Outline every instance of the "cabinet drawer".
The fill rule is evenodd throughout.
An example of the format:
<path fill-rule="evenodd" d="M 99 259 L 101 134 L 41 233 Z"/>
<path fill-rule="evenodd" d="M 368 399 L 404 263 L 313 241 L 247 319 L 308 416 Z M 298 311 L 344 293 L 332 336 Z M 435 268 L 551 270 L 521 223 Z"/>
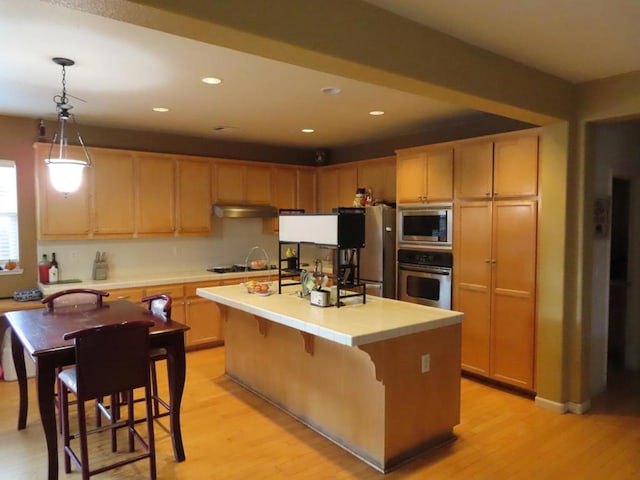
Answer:
<path fill-rule="evenodd" d="M 139 303 L 145 295 L 145 290 L 142 288 L 127 288 L 123 289 L 114 289 L 109 291 L 110 296 L 105 298 L 108 301 L 113 301 L 123 299 Z"/>
<path fill-rule="evenodd" d="M 217 286 L 221 285 L 220 281 L 205 281 L 201 282 L 197 282 L 191 283 L 185 285 L 185 297 L 197 297 L 196 290 L 199 288 L 203 288 Z"/>
<path fill-rule="evenodd" d="M 184 296 L 184 286 L 181 284 L 172 284 L 168 285 L 161 285 L 149 287 L 146 288 L 146 295 L 166 294 L 172 297 L 172 299 L 181 300 Z"/>

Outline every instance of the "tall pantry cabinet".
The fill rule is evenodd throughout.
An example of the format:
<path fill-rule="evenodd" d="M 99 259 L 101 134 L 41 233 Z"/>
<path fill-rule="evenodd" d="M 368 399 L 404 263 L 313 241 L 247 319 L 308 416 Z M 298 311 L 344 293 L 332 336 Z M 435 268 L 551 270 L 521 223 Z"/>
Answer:
<path fill-rule="evenodd" d="M 485 139 L 462 142 L 456 150 L 454 162 L 454 237 L 453 308 L 466 314 L 462 329 L 462 368 L 467 371 L 532 391 L 534 390 L 535 341 L 535 302 L 538 188 L 538 137 L 534 134 L 520 133 Z"/>

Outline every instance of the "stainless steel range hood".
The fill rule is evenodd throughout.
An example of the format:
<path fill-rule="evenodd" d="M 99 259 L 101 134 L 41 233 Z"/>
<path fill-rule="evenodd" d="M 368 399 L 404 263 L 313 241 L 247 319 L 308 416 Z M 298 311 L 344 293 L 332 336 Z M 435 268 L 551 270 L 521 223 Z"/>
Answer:
<path fill-rule="evenodd" d="M 275 206 L 265 205 L 231 204 L 213 204 L 213 214 L 218 217 L 229 218 L 273 218 L 278 216 L 278 211 Z"/>

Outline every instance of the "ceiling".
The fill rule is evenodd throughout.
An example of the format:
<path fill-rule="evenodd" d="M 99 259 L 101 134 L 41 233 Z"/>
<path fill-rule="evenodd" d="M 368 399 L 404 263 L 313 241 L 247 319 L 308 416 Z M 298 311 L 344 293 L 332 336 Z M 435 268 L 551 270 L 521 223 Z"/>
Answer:
<path fill-rule="evenodd" d="M 50 60 L 59 55 L 77 61 L 66 73 L 67 93 L 86 101 L 70 98 L 79 124 L 175 133 L 218 139 L 307 148 L 334 148 L 420 132 L 434 124 L 465 118 L 475 113 L 443 102 L 255 56 L 36 0 L 0 0 L 0 44 L 19 48 L 3 48 L 3 67 L 0 71 L 0 114 L 55 120 L 53 96 L 61 93 L 61 68 Z M 365 0 L 371 4 L 574 83 L 640 70 L 640 58 L 636 48 L 640 43 L 640 3 L 636 0 L 582 0 L 578 11 L 575 0 L 486 0 L 473 2 L 459 0 Z M 206 75 L 223 78 L 221 85 L 205 85 L 199 80 Z M 324 87 L 337 87 L 342 91 L 337 96 L 321 92 Z M 152 107 L 167 107 L 170 112 L 154 113 Z M 384 110 L 384 116 L 370 116 L 371 110 Z M 315 133 L 301 133 L 302 128 L 315 128 Z"/>

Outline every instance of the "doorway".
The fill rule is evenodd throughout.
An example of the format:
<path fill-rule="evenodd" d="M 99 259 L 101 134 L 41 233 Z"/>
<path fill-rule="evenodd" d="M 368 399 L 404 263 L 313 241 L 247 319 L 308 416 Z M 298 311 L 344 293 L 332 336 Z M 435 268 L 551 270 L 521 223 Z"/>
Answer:
<path fill-rule="evenodd" d="M 626 335 L 627 327 L 626 322 L 627 314 L 629 282 L 628 267 L 629 251 L 629 226 L 630 196 L 631 187 L 629 179 L 613 178 L 611 208 L 611 236 L 610 259 L 609 304 L 607 367 L 610 373 L 618 372 L 625 369 L 626 347 Z"/>

